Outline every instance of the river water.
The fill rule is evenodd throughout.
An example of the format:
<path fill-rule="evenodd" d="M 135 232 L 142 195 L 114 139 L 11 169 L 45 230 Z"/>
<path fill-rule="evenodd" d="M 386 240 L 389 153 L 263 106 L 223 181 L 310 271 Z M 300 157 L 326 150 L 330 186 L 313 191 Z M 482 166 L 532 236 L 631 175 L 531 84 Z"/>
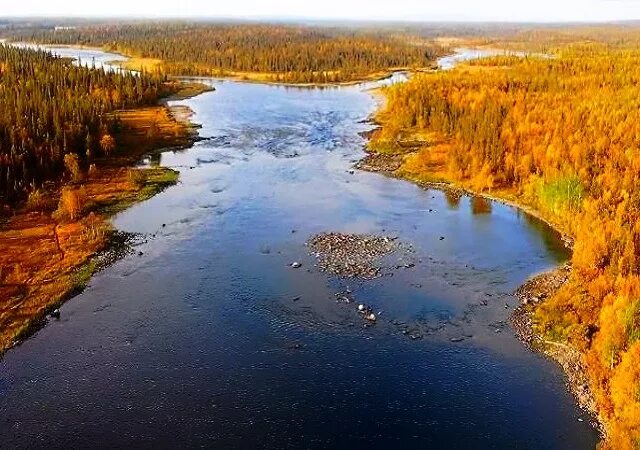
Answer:
<path fill-rule="evenodd" d="M 597 436 L 565 387 L 563 374 L 555 364 L 523 347 L 508 324 L 508 316 L 517 302 L 510 293 L 528 277 L 565 261 L 568 255 L 557 235 L 542 223 L 507 206 L 467 197 L 457 198 L 375 174 L 348 170 L 363 154 L 365 120 L 376 108 L 367 85 L 320 89 L 299 88 L 210 80 L 217 90 L 180 103 L 193 109 L 203 140 L 184 152 L 167 152 L 149 162 L 180 169 L 180 184 L 116 216 L 117 228 L 147 235 L 133 254 L 95 276 L 87 290 L 61 307 L 61 320 L 55 320 L 0 360 L 0 447 L 116 447 L 323 448 L 578 449 L 595 447 Z M 341 280 L 318 270 L 304 243 L 309 237 L 321 231 L 391 234 L 414 250 L 386 258 L 385 276 L 372 281 Z M 376 326 L 366 328 L 355 307 L 361 301 L 380 313 Z M 336 292 L 351 289 L 356 303 L 336 303 Z M 301 261 L 302 269 L 290 268 L 291 261 Z M 416 267 L 395 269 L 409 261 Z"/>
<path fill-rule="evenodd" d="M 126 61 L 128 57 L 118 54 L 105 52 L 98 49 L 68 46 L 52 45 L 36 45 L 24 42 L 11 42 L 9 45 L 20 48 L 26 48 L 47 51 L 56 56 L 63 58 L 71 59 L 75 65 L 91 68 L 101 68 L 107 71 L 118 71 L 123 70 L 116 66 L 117 62 Z M 0 40 L 0 44 L 4 43 Z"/>

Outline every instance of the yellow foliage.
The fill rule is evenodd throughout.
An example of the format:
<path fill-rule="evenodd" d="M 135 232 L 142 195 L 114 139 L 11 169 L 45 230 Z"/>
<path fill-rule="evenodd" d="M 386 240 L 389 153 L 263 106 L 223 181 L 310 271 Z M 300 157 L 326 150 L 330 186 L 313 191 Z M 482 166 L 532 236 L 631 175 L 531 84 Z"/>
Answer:
<path fill-rule="evenodd" d="M 69 187 L 64 187 L 61 192 L 58 209 L 55 213 L 61 218 L 73 221 L 79 219 L 82 215 L 87 202 L 87 195 L 84 187 L 77 188 Z"/>
<path fill-rule="evenodd" d="M 639 443 L 638 438 L 640 427 L 640 342 L 633 345 L 624 355 L 611 380 L 611 396 L 614 406 L 615 415 L 618 428 L 616 433 L 612 433 L 616 438 L 616 448 L 623 449 L 636 449 Z"/>
<path fill-rule="evenodd" d="M 499 190 L 512 193 L 574 236 L 573 270 L 568 282 L 536 310 L 535 327 L 549 339 L 568 341 L 584 353 L 588 374 L 600 414 L 610 424 L 612 448 L 636 448 L 640 443 L 640 154 L 640 49 L 636 46 L 588 44 L 567 46 L 554 58 L 524 58 L 502 57 L 483 59 L 471 64 L 488 70 L 455 69 L 448 72 L 417 75 L 408 82 L 386 88 L 387 104 L 379 119 L 399 136 L 409 131 L 439 133 L 450 142 L 447 151 L 440 154 L 437 166 L 441 177 L 477 191 Z M 400 172 L 414 179 L 430 179 L 435 172 L 432 153 L 434 146 L 407 156 Z"/>

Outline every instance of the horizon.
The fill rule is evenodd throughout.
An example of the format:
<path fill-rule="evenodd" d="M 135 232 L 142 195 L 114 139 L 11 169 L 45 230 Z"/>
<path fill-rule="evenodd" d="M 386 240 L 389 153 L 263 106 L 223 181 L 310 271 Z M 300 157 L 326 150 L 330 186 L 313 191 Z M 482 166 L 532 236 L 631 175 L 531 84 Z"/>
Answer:
<path fill-rule="evenodd" d="M 444 4 L 436 2 L 417 2 L 413 0 L 398 0 L 392 4 L 387 3 L 373 4 L 360 0 L 347 2 L 336 0 L 326 0 L 322 6 L 305 4 L 294 0 L 282 0 L 265 4 L 256 0 L 238 0 L 230 4 L 213 5 L 203 0 L 185 0 L 179 4 L 159 5 L 149 0 L 142 0 L 134 3 L 123 0 L 113 0 L 107 4 L 97 4 L 72 0 L 62 0 L 55 3 L 43 0 L 35 0 L 27 4 L 15 3 L 3 6 L 2 19 L 49 19 L 53 20 L 98 19 L 231 21 L 302 22 L 314 21 L 321 22 L 406 23 L 442 23 L 573 24 L 598 24 L 632 22 L 640 20 L 640 0 L 570 0 L 560 3 L 549 0 L 516 4 L 502 0 L 488 0 L 481 4 L 471 0 L 453 0 Z"/>
<path fill-rule="evenodd" d="M 352 25 L 381 25 L 398 26 L 407 25 L 411 26 L 420 25 L 443 25 L 462 26 L 466 25 L 481 26 L 517 25 L 544 26 L 605 25 L 640 26 L 640 18 L 628 19 L 594 20 L 558 20 L 554 21 L 532 20 L 477 20 L 469 19 L 465 20 L 433 19 L 426 20 L 414 19 L 382 19 L 370 18 L 366 19 L 348 18 L 343 19 L 326 17 L 327 18 L 298 16 L 284 17 L 266 16 L 241 18 L 230 16 L 170 16 L 134 15 L 124 16 L 120 15 L 106 16 L 37 15 L 5 16 L 0 15 L 0 22 L 48 21 L 61 23 L 67 21 L 74 23 L 97 23 L 113 21 L 122 22 L 178 22 L 201 23 L 279 24 L 300 25 L 325 25 L 329 26 Z"/>

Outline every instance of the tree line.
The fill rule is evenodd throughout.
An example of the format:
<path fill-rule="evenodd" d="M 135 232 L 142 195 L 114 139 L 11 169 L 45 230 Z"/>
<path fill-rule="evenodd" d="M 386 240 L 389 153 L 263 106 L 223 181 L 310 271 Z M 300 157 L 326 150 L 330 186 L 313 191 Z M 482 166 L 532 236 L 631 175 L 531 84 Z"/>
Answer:
<path fill-rule="evenodd" d="M 552 58 L 501 56 L 479 60 L 450 72 L 416 76 L 407 83 L 388 88 L 388 103 L 384 116 L 388 124 L 386 132 L 392 136 L 408 130 L 427 130 L 445 138 L 450 142 L 444 163 L 449 178 L 476 190 L 506 192 L 535 207 L 575 236 L 571 278 L 553 297 L 545 301 L 535 314 L 535 326 L 548 338 L 572 343 L 586 354 L 586 365 L 600 414 L 611 424 L 610 446 L 617 449 L 635 448 L 640 442 L 640 51 L 637 46 L 583 43 L 561 47 Z M 413 171 L 428 170 L 433 148 L 425 147 L 407 160 Z"/>
<path fill-rule="evenodd" d="M 65 156 L 74 155 L 79 164 L 88 164 L 93 158 L 112 151 L 115 145 L 112 135 L 117 123 L 117 116 L 107 114 L 119 109 L 133 107 L 154 102 L 163 91 L 163 80 L 160 76 L 136 75 L 75 66 L 68 61 L 54 56 L 47 52 L 0 45 L 0 204 L 8 204 L 24 198 L 30 192 L 42 186 L 44 182 L 61 179 L 64 171 Z"/>
<path fill-rule="evenodd" d="M 12 32 L 13 38 L 59 44 L 78 44 L 101 47 L 136 57 L 162 60 L 160 69 L 166 73 L 191 76 L 219 76 L 229 72 L 246 72 L 270 74 L 273 81 L 292 82 L 332 82 L 357 80 L 372 73 L 402 67 L 428 67 L 441 51 L 440 47 L 426 42 L 412 43 L 407 37 L 383 33 L 338 29 L 260 24 L 202 24 L 170 23 L 151 23 L 83 26 L 69 30 L 54 30 L 47 28 L 19 30 Z"/>

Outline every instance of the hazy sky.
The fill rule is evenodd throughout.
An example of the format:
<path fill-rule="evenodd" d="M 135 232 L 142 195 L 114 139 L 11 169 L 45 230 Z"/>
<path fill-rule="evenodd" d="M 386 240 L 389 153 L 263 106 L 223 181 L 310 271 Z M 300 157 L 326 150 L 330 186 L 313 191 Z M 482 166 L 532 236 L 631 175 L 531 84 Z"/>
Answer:
<path fill-rule="evenodd" d="M 509 21 L 603 21 L 640 19 L 640 0 L 383 0 L 163 0 L 0 0 L 0 16 L 112 16 L 125 17 L 129 16 L 211 17 L 256 19 L 261 18 L 306 18 L 331 19 L 400 20 Z"/>

